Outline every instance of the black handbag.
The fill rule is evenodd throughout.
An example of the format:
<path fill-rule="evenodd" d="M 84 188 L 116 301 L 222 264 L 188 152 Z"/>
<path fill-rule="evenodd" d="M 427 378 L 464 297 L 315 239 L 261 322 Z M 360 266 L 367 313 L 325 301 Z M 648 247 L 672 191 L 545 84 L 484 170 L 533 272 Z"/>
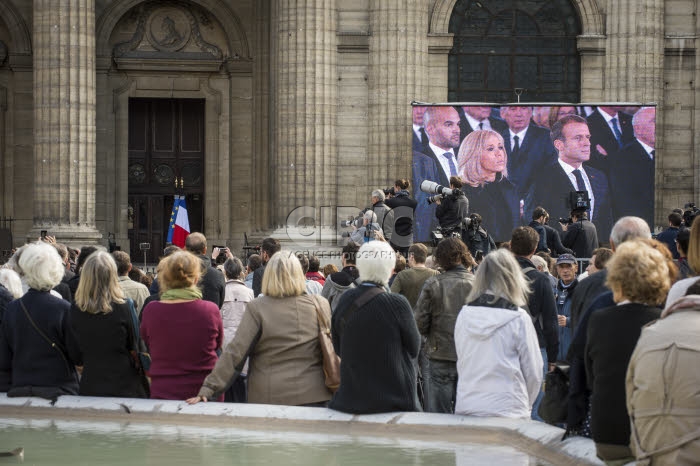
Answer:
<path fill-rule="evenodd" d="M 130 324 L 131 342 L 131 347 L 129 351 L 132 358 L 132 362 L 140 378 L 143 387 L 148 397 L 150 397 L 150 381 L 146 373 L 150 369 L 151 361 L 151 356 L 143 340 L 140 336 L 138 319 L 132 298 L 127 298 L 130 317 L 128 320 Z"/>
<path fill-rule="evenodd" d="M 548 423 L 553 425 L 565 423 L 567 419 L 569 395 L 569 365 L 556 365 L 553 370 L 546 374 L 545 379 L 544 395 L 540 404 L 538 411 L 539 416 Z"/>

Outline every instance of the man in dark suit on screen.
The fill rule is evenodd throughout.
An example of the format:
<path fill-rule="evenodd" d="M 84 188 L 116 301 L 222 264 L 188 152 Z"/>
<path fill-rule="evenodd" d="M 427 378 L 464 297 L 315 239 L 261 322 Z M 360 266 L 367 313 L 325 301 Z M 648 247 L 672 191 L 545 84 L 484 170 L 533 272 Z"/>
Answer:
<path fill-rule="evenodd" d="M 552 143 L 549 130 L 535 125 L 531 123 L 532 107 L 528 106 L 503 106 L 501 110 L 501 114 L 507 124 L 507 128 L 501 132 L 508 158 L 507 168 L 508 172 L 508 177 L 518 188 L 520 199 L 524 199 L 536 172 L 557 159 L 557 153 Z M 524 218 L 529 219 L 532 212 Z"/>
<path fill-rule="evenodd" d="M 654 220 L 655 154 L 655 122 L 656 111 L 655 107 L 644 107 L 635 114 L 632 121 L 635 138 L 620 151 L 615 158 L 609 160 L 609 170 L 608 174 L 612 196 L 613 217 L 617 219 L 626 216 L 637 216 L 643 218 L 653 231 Z"/>
<path fill-rule="evenodd" d="M 612 224 L 612 214 L 608 181 L 604 173 L 583 164 L 589 160 L 591 153 L 591 135 L 585 119 L 576 115 L 567 115 L 552 126 L 551 139 L 558 153 L 558 159 L 538 172 L 525 201 L 526 212 L 532 212 L 536 206 L 543 206 L 551 215 L 550 226 L 562 232 L 558 219 L 568 216 L 572 209 L 569 201 L 571 191 L 586 191 L 591 201 L 589 217 L 597 228 L 599 241 L 604 243 L 608 240 Z"/>
<path fill-rule="evenodd" d="M 428 137 L 424 128 L 423 115 L 428 108 L 424 106 L 412 106 L 412 143 L 413 151 L 423 152 L 424 147 L 428 145 Z"/>
<path fill-rule="evenodd" d="M 611 106 L 599 106 L 596 110 L 587 117 L 587 120 L 591 134 L 591 158 L 588 164 L 593 167 L 603 171 L 607 173 L 610 162 L 614 157 L 627 144 L 633 141 L 632 116 L 623 112 L 623 107 Z"/>
<path fill-rule="evenodd" d="M 500 133 L 507 129 L 507 124 L 502 119 L 496 118 L 491 113 L 492 109 L 488 106 L 464 106 L 460 107 L 455 107 L 460 117 L 460 141 L 463 141 L 467 135 L 476 130 L 491 130 Z"/>

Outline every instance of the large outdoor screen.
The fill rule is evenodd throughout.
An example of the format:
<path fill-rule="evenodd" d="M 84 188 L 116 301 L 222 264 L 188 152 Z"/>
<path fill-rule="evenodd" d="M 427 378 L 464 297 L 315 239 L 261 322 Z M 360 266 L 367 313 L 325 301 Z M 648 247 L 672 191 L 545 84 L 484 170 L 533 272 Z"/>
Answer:
<path fill-rule="evenodd" d="M 458 176 L 469 203 L 469 214 L 478 213 L 482 219 L 482 227 L 497 241 L 508 241 L 514 228 L 531 223 L 536 207 L 543 207 L 549 215 L 548 224 L 561 232 L 560 220 L 568 218 L 582 192 L 588 197 L 587 214 L 596 227 L 600 243 L 607 243 L 615 219 L 629 215 L 642 217 L 653 229 L 654 209 L 655 126 L 655 107 L 623 104 L 533 105 L 520 104 L 502 105 L 453 104 L 449 105 L 413 105 L 413 157 L 412 194 L 417 202 L 413 241 L 431 241 L 431 234 L 440 224 L 436 216 L 436 203 L 427 203 L 432 194 L 420 190 L 421 183 L 429 179 L 449 189 L 451 176 Z"/>

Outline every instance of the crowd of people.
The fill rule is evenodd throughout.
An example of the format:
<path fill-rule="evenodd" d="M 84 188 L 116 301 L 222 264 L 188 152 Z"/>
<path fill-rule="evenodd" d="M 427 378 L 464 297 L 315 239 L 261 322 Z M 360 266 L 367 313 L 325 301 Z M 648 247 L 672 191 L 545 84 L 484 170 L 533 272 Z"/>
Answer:
<path fill-rule="evenodd" d="M 224 248 L 208 252 L 206 238 L 200 232 L 188 235 L 184 249 L 169 245 L 158 265 L 155 279 L 136 273 L 127 253 L 86 246 L 71 260 L 70 250 L 53 239 L 26 244 L 0 270 L 0 391 L 12 396 L 38 396 L 53 399 L 63 394 L 185 400 L 189 403 L 217 401 L 324 407 L 357 414 L 402 411 L 420 411 L 541 420 L 539 406 L 547 396 L 543 382 L 548 373 L 565 364 L 569 367 L 568 413 L 560 423 L 567 435 L 592 437 L 599 457 L 613 465 L 637 458 L 655 464 L 690 464 L 700 458 L 700 420 L 694 367 L 700 356 L 700 278 L 700 221 L 687 225 L 674 213 L 669 216 L 669 230 L 654 240 L 646 220 L 624 216 L 612 227 L 608 248 L 595 249 L 587 271 L 581 275 L 575 256 L 564 252 L 555 259 L 542 250 L 542 234 L 530 225 L 513 228 L 509 243 L 476 260 L 460 237 L 445 238 L 431 251 L 419 242 L 407 247 L 408 262 L 382 235 L 361 244 L 350 241 L 342 249 L 342 269 L 322 267 L 317 257 L 283 251 L 278 240 L 266 237 L 258 254 L 240 259 Z M 340 364 L 340 384 L 329 388 L 319 331 L 327 326 Z M 669 249 L 668 235 L 677 249 Z"/>

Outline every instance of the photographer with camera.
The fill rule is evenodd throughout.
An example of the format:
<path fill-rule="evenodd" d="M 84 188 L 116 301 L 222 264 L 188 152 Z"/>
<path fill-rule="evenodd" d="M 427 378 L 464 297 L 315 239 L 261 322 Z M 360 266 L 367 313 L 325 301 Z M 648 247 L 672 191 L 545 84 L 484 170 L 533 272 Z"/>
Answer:
<path fill-rule="evenodd" d="M 562 240 L 563 245 L 573 250 L 574 255 L 578 258 L 591 258 L 594 250 L 598 247 L 598 236 L 596 227 L 588 218 L 588 212 L 584 209 L 575 209 L 571 211 L 571 217 L 568 219 L 559 218 L 559 222 L 564 232 L 564 236 Z"/>
<path fill-rule="evenodd" d="M 407 257 L 409 248 L 413 243 L 413 229 L 414 217 L 417 203 L 414 199 L 410 198 L 408 190 L 410 185 L 409 179 L 399 179 L 395 181 L 395 195 L 386 201 L 386 205 L 393 210 L 385 219 L 385 224 L 388 219 L 392 225 L 392 236 L 390 243 L 393 249 L 399 252 L 405 257 Z"/>
<path fill-rule="evenodd" d="M 359 244 L 365 243 L 375 239 L 375 232 L 382 230 L 377 222 L 377 214 L 371 210 L 367 210 L 363 216 L 363 225 L 358 229 L 355 224 L 352 226 L 354 231 L 350 235 L 350 240 Z"/>
<path fill-rule="evenodd" d="M 476 213 L 472 213 L 468 218 L 464 219 L 463 224 L 463 239 L 473 257 L 477 257 L 480 251 L 482 257 L 486 255 L 497 248 L 494 240 L 482 226 L 482 218 L 480 214 Z"/>
<path fill-rule="evenodd" d="M 461 227 L 462 220 L 468 216 L 469 202 L 466 196 L 461 190 L 463 184 L 462 179 L 458 176 L 452 176 L 450 179 L 450 188 L 453 192 L 448 195 L 444 194 L 434 197 L 437 205 L 436 212 L 436 216 L 440 225 L 441 229 L 453 229 L 456 227 Z"/>

